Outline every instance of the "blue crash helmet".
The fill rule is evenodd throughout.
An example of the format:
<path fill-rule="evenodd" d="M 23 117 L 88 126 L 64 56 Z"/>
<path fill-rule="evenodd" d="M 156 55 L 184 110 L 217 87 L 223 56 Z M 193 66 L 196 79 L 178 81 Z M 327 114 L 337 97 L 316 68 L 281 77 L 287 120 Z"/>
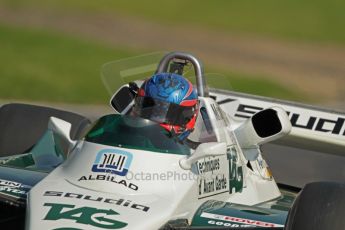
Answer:
<path fill-rule="evenodd" d="M 138 92 L 133 110 L 133 114 L 141 117 L 147 119 L 157 122 L 168 131 L 179 135 L 182 140 L 193 131 L 198 112 L 198 105 L 197 94 L 191 82 L 180 75 L 172 73 L 159 73 L 144 81 Z"/>

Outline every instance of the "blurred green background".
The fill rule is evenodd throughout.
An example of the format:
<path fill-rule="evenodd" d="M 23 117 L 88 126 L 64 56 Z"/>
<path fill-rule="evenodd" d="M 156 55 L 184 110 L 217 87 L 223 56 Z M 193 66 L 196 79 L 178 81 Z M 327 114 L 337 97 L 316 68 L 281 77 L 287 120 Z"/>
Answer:
<path fill-rule="evenodd" d="M 114 60 L 159 50 L 170 51 L 176 50 L 194 53 L 202 59 L 207 70 L 225 75 L 231 84 L 225 84 L 228 89 L 266 96 L 319 104 L 341 103 L 344 98 L 342 87 L 344 82 L 345 66 L 345 32 L 344 28 L 345 16 L 345 1 L 337 0 L 322 1 L 294 0 L 285 1 L 269 0 L 234 1 L 230 0 L 202 1 L 160 1 L 156 0 L 140 1 L 115 1 L 105 0 L 91 1 L 7 0 L 0 0 L 0 100 L 17 100 L 93 104 L 107 104 L 109 96 L 100 78 L 100 68 L 102 64 Z"/>

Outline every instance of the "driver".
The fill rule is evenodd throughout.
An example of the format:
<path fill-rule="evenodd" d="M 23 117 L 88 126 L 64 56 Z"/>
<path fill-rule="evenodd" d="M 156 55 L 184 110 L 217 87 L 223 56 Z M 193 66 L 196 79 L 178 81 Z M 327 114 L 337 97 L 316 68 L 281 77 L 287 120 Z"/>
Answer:
<path fill-rule="evenodd" d="M 182 76 L 174 73 L 159 73 L 144 81 L 137 94 L 132 112 L 133 115 L 157 122 L 164 128 L 169 131 L 172 136 L 177 136 L 180 141 L 182 141 L 193 131 L 198 112 L 198 105 L 197 94 L 190 81 L 189 81 Z"/>

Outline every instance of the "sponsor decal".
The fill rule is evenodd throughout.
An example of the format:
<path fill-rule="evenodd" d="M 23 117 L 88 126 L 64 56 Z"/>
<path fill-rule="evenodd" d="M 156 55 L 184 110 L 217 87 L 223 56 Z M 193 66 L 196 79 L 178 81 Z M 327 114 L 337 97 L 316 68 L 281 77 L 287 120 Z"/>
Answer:
<path fill-rule="evenodd" d="M 222 115 L 220 111 L 220 109 L 218 105 L 216 104 L 211 104 L 211 107 L 217 120 L 223 120 Z"/>
<path fill-rule="evenodd" d="M 230 173 L 229 180 L 229 192 L 232 193 L 241 192 L 243 188 L 243 169 L 239 162 L 238 158 L 238 154 L 239 150 L 237 150 L 237 145 L 235 146 L 231 146 L 227 151 L 227 155 L 229 162 L 229 175 Z"/>
<path fill-rule="evenodd" d="M 258 172 L 260 176 L 264 179 L 268 180 L 272 180 L 273 178 L 272 173 L 268 166 L 266 162 L 262 157 L 260 154 L 255 162 L 259 167 L 258 168 Z"/>
<path fill-rule="evenodd" d="M 107 229 L 118 229 L 126 227 L 129 224 L 114 219 L 114 216 L 119 215 L 119 213 L 111 209 L 96 209 L 98 208 L 83 206 L 85 207 L 77 207 L 74 205 L 55 203 L 46 203 L 43 205 L 50 208 L 44 219 L 45 220 L 57 221 L 60 220 L 70 220 L 75 222 L 79 224 L 89 225 L 100 228 Z"/>
<path fill-rule="evenodd" d="M 114 199 L 98 196 L 92 196 L 83 194 L 66 192 L 54 191 L 46 191 L 43 196 L 54 197 L 59 197 L 77 199 L 81 200 L 92 201 L 101 203 L 112 204 L 118 206 L 126 207 L 145 212 L 147 212 L 150 208 L 147 206 L 135 203 L 129 200 L 121 199 Z"/>
<path fill-rule="evenodd" d="M 228 191 L 228 178 L 225 174 L 221 172 L 221 167 L 225 167 L 221 165 L 220 158 L 216 157 L 211 157 L 209 158 L 205 158 L 201 160 L 196 163 L 198 171 L 201 176 L 198 179 L 198 193 L 199 199 L 205 198 L 211 196 L 220 194 Z"/>
<path fill-rule="evenodd" d="M 223 121 L 225 126 L 226 126 L 230 125 L 230 121 L 229 121 L 227 116 L 223 110 L 222 110 L 218 104 L 211 104 L 211 107 L 214 113 L 216 120 L 221 121 Z"/>
<path fill-rule="evenodd" d="M 217 193 L 225 189 L 227 189 L 227 179 L 224 174 L 218 174 L 220 175 L 216 175 L 214 178 L 210 179 L 202 178 L 199 182 L 199 195 L 207 195 L 211 193 L 217 192 Z"/>
<path fill-rule="evenodd" d="M 0 186 L 6 186 L 14 188 L 19 188 L 23 185 L 21 183 L 10 181 L 4 180 L 0 180 Z"/>
<path fill-rule="evenodd" d="M 7 194 L 18 195 L 26 194 L 26 191 L 11 187 L 7 186 L 1 186 L 0 188 L 0 192 L 3 192 Z"/>
<path fill-rule="evenodd" d="M 132 154 L 126 151 L 115 149 L 104 149 L 99 152 L 96 156 L 96 158 L 92 167 L 92 172 L 104 173 L 108 173 L 115 174 L 120 176 L 124 176 L 126 175 L 128 171 L 133 157 Z"/>
<path fill-rule="evenodd" d="M 289 115 L 292 126 L 296 128 L 300 128 L 323 133 L 332 133 L 330 134 L 345 136 L 345 129 L 344 131 L 345 123 L 345 117 L 332 116 L 332 118 L 326 118 L 319 116 L 314 116 L 316 115 L 311 116 L 304 114 L 303 115 L 296 112 L 291 112 L 287 111 L 288 116 Z M 236 117 L 245 118 L 249 118 L 256 113 L 264 109 L 265 108 L 250 105 L 240 104 L 237 109 L 237 111 L 235 114 Z M 310 110 L 307 111 L 311 114 Z"/>
<path fill-rule="evenodd" d="M 15 200 L 19 201 L 20 200 L 26 199 L 26 195 L 29 190 L 30 190 L 31 186 L 28 186 L 17 182 L 0 179 L 0 194 L 1 194 L 7 197 L 8 199 Z"/>
<path fill-rule="evenodd" d="M 96 174 L 98 175 L 93 175 L 83 176 L 78 179 L 78 181 L 106 181 L 121 185 L 122 185 L 132 190 L 136 191 L 138 190 L 138 186 L 132 183 L 130 183 L 123 179 L 118 179 L 117 181 L 116 177 L 108 174 Z"/>
<path fill-rule="evenodd" d="M 211 220 L 207 222 L 208 224 L 213 225 L 224 227 L 239 228 L 254 227 L 251 225 L 242 224 L 238 224 L 227 222 L 217 221 Z"/>
<path fill-rule="evenodd" d="M 220 159 L 218 158 L 214 158 L 216 159 L 207 160 L 200 162 L 197 163 L 198 167 L 199 174 L 202 174 L 207 172 L 211 172 L 216 171 L 220 169 L 220 162 L 219 164 Z"/>
<path fill-rule="evenodd" d="M 211 213 L 203 212 L 201 215 L 201 217 L 211 219 L 233 223 L 237 223 L 243 225 L 247 225 L 259 227 L 268 227 L 272 228 L 277 227 L 284 227 L 284 225 L 273 223 L 256 220 L 254 220 L 243 218 L 236 217 L 230 216 L 220 215 Z"/>

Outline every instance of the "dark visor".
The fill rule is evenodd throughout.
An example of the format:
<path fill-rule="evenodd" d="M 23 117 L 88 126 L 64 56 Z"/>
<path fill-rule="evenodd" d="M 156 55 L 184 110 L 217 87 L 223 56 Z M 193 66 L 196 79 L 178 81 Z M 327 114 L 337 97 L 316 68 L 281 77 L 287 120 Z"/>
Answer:
<path fill-rule="evenodd" d="M 133 111 L 136 115 L 141 117 L 147 119 L 161 123 L 165 123 L 167 124 L 183 126 L 188 123 L 193 116 L 195 111 L 195 107 L 191 107 L 181 106 L 174 103 L 165 102 L 160 100 L 149 97 L 136 97 L 135 101 L 135 105 Z"/>

